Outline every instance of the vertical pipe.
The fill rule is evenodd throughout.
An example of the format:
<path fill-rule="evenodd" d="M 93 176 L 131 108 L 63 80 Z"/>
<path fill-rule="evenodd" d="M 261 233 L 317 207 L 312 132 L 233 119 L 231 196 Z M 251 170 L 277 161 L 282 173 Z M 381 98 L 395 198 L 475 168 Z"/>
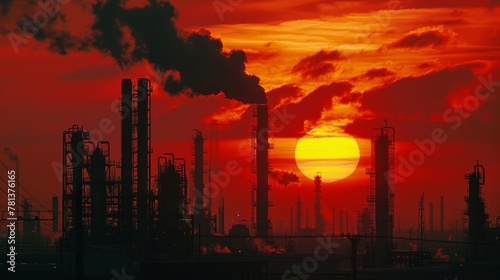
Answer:
<path fill-rule="evenodd" d="M 332 234 L 335 235 L 335 208 L 333 208 L 332 211 Z"/>
<path fill-rule="evenodd" d="M 194 201 L 194 223 L 200 225 L 201 230 L 205 233 L 209 230 L 206 225 L 205 215 L 204 194 L 204 141 L 203 136 L 201 131 L 197 130 L 196 129 L 194 139 L 194 190 L 195 194 Z"/>
<path fill-rule="evenodd" d="M 53 232 L 57 232 L 58 230 L 58 196 L 53 196 L 52 199 L 52 204 L 53 228 Z"/>
<path fill-rule="evenodd" d="M 91 166 L 90 170 L 91 180 L 91 227 L 92 235 L 95 241 L 101 242 L 105 235 L 106 221 L 106 176 L 106 159 L 101 148 L 96 148 L 91 156 Z"/>
<path fill-rule="evenodd" d="M 301 234 L 301 230 L 302 212 L 302 202 L 300 198 L 301 197 L 297 197 L 296 208 L 297 215 L 296 226 L 296 232 L 297 234 Z"/>
<path fill-rule="evenodd" d="M 121 85 L 121 193 L 122 199 L 120 212 L 123 220 L 122 225 L 126 245 L 127 259 L 127 268 L 130 272 L 133 268 L 133 253 L 132 236 L 133 224 L 132 219 L 133 207 L 132 184 L 132 179 L 133 175 L 132 168 L 132 92 L 132 80 L 128 79 L 123 79 Z"/>
<path fill-rule="evenodd" d="M 83 240 L 82 201 L 83 189 L 82 191 L 83 179 L 83 148 L 84 142 L 83 131 L 77 131 L 72 133 L 71 140 L 71 157 L 72 155 L 71 163 L 73 175 L 73 217 L 74 233 L 75 237 L 74 241 L 75 249 L 75 259 L 76 269 L 75 273 L 76 275 L 75 279 L 80 280 L 84 278 L 84 261 Z"/>
<path fill-rule="evenodd" d="M 309 215 L 308 208 L 306 208 L 306 229 L 310 228 L 309 227 Z"/>
<path fill-rule="evenodd" d="M 149 172 L 150 162 L 149 152 L 150 148 L 150 95 L 149 89 L 150 87 L 149 80 L 144 78 L 138 79 L 137 96 L 137 209 L 138 237 L 143 248 L 143 253 L 146 253 L 144 246 L 146 240 L 148 223 L 149 219 L 148 206 L 149 180 L 150 180 Z"/>
<path fill-rule="evenodd" d="M 434 226 L 434 219 L 433 208 L 433 204 L 434 203 L 430 202 L 429 207 L 429 230 L 431 235 L 433 234 Z"/>
<path fill-rule="evenodd" d="M 441 196 L 440 199 L 440 227 L 442 238 L 444 235 L 444 196 Z"/>
<path fill-rule="evenodd" d="M 268 139 L 268 108 L 267 104 L 259 104 L 257 107 L 257 121 L 256 142 L 257 180 L 257 236 L 267 236 L 269 233 L 268 201 L 268 188 L 269 190 L 268 177 L 269 170 L 268 155 L 269 144 Z"/>
<path fill-rule="evenodd" d="M 343 227 L 344 225 L 342 210 L 340 210 L 340 216 L 339 214 L 340 218 L 340 233 L 342 234 L 344 231 Z"/>
<path fill-rule="evenodd" d="M 348 210 L 346 210 L 346 233 L 350 232 L 349 231 L 349 227 L 348 214 Z"/>

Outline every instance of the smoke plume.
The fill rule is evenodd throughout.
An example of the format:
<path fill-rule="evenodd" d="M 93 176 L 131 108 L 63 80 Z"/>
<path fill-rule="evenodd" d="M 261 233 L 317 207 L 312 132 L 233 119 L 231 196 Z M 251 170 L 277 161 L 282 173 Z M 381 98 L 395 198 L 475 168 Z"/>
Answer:
<path fill-rule="evenodd" d="M 293 183 L 299 183 L 300 181 L 299 177 L 294 173 L 290 171 L 276 170 L 277 171 L 273 171 L 270 175 L 270 177 L 274 180 L 280 185 L 286 187 L 290 184 Z"/>
<path fill-rule="evenodd" d="M 164 84 L 164 90 L 173 95 L 181 94 L 194 95 L 215 95 L 223 92 L 228 99 L 233 99 L 246 103 L 267 103 L 267 98 L 264 90 L 259 84 L 259 77 L 247 74 L 245 64 L 248 58 L 243 50 L 224 51 L 222 41 L 211 36 L 210 32 L 206 30 L 201 30 L 197 32 L 189 32 L 179 29 L 174 25 L 179 14 L 169 1 L 149 0 L 143 7 L 126 7 L 125 1 L 117 0 L 99 0 L 90 7 L 94 18 L 87 35 L 77 36 L 71 34 L 68 30 L 56 29 L 55 24 L 49 24 L 40 29 L 34 37 L 36 40 L 49 42 L 49 49 L 63 54 L 73 51 L 84 51 L 94 49 L 112 57 L 123 69 L 143 61 L 147 61 L 162 72 L 167 74 L 167 78 Z M 10 0 L 0 0 L 6 12 Z"/>

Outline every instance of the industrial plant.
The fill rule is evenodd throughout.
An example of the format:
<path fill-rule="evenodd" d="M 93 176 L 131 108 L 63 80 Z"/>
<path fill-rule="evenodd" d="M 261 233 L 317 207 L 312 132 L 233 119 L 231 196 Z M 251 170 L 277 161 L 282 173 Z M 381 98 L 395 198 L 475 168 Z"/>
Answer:
<path fill-rule="evenodd" d="M 37 274 L 54 279 L 330 279 L 472 279 L 496 279 L 500 260 L 500 226 L 490 222 L 482 189 L 486 183 L 486 168 L 477 161 L 473 166 L 473 171 L 464 175 L 469 192 L 465 196 L 464 226 L 460 228 L 460 239 L 448 240 L 449 233 L 444 221 L 444 196 L 438 202 L 429 202 L 426 209 L 425 193 L 415 201 L 415 213 L 418 229 L 403 232 L 397 225 L 395 207 L 398 187 L 395 182 L 396 128 L 385 122 L 384 126 L 372 129 L 371 146 L 371 167 L 365 171 L 370 183 L 365 205 L 356 213 L 355 227 L 351 225 L 347 208 L 326 206 L 322 179 L 324 174 L 317 173 L 309 184 L 314 195 L 314 205 L 307 205 L 299 194 L 295 196 L 286 225 L 289 234 L 275 234 L 271 208 L 269 175 L 272 171 L 269 161 L 269 151 L 275 147 L 270 138 L 269 113 L 268 104 L 253 104 L 255 123 L 252 129 L 251 173 L 256 179 L 249 184 L 249 204 L 250 220 L 240 220 L 226 226 L 224 197 L 212 197 L 211 171 L 219 169 L 217 162 L 219 147 L 217 142 L 205 143 L 219 137 L 217 132 L 192 128 L 192 158 L 181 158 L 167 146 L 153 148 L 162 155 L 153 159 L 151 112 L 152 83 L 147 78 L 137 80 L 123 79 L 121 85 L 121 143 L 95 142 L 81 124 L 70 125 L 68 129 L 62 128 L 62 193 L 53 196 L 51 210 L 36 209 L 27 197 L 22 202 L 22 225 L 19 232 L 26 250 L 18 256 L 19 272 L 13 279 L 36 278 Z M 47 240 L 40 232 L 40 211 L 48 211 L 54 232 L 62 232 L 56 240 Z M 112 159 L 111 149 L 120 150 L 120 158 Z M 446 262 L 433 252 L 448 252 Z M 7 251 L 6 236 L 0 239 L 3 252 Z M 408 244 L 416 244 L 414 249 L 408 249 Z M 325 219 L 330 212 L 332 219 Z M 439 219 L 433 217 L 439 211 Z"/>

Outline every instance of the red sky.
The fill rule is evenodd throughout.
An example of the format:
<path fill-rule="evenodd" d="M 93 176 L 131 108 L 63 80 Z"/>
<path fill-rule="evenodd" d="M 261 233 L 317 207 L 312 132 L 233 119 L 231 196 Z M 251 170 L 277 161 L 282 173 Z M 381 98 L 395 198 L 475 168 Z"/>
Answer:
<path fill-rule="evenodd" d="M 417 226 L 418 197 L 424 192 L 427 202 L 439 203 L 439 196 L 445 195 L 447 225 L 462 220 L 467 184 L 463 177 L 479 159 L 485 167 L 487 175 L 484 194 L 492 222 L 500 213 L 500 175 L 495 171 L 500 169 L 500 112 L 499 83 L 484 87 L 487 80 L 500 81 L 500 8 L 495 1 L 334 1 L 304 0 L 282 1 L 244 0 L 221 15 L 210 0 L 171 1 L 178 12 L 177 28 L 186 32 L 209 33 L 222 41 L 224 51 L 240 49 L 247 53 L 246 73 L 260 77 L 260 84 L 267 93 L 270 107 L 296 115 L 282 130 L 274 133 L 275 149 L 270 152 L 272 168 L 292 171 L 301 177 L 301 186 L 273 186 L 270 196 L 274 203 L 270 216 L 277 232 L 289 230 L 289 210 L 298 195 L 303 198 L 305 208 L 310 208 L 310 225 L 313 225 L 313 182 L 302 175 L 295 164 L 294 151 L 297 140 L 307 134 L 315 136 L 353 136 L 360 146 L 361 158 L 354 174 L 340 181 L 323 184 L 323 212 L 331 229 L 331 208 L 349 210 L 352 228 L 355 224 L 355 213 L 366 205 L 365 196 L 369 180 L 364 170 L 371 165 L 369 143 L 371 128 L 384 126 L 383 118 L 396 128 L 396 168 L 418 148 L 415 142 L 430 138 L 434 129 L 442 129 L 447 137 L 410 175 L 396 185 L 396 217 L 401 216 L 402 226 Z M 7 35 L 11 32 L 21 34 L 15 23 L 25 14 L 32 15 L 41 9 L 16 1 L 7 6 L 7 1 L 0 1 L 2 16 L 0 20 L 0 87 L 1 91 L 0 146 L 9 148 L 20 158 L 21 182 L 42 204 L 49 207 L 51 194 L 61 195 L 61 184 L 52 167 L 52 162 L 61 162 L 61 133 L 73 124 L 83 125 L 85 129 L 97 131 L 101 119 L 110 118 L 115 129 L 103 137 L 111 142 L 114 159 L 119 160 L 119 117 L 112 102 L 119 97 L 121 78 L 151 77 L 153 67 L 145 59 L 121 68 L 108 53 L 91 46 L 83 52 L 71 47 L 64 56 L 54 51 L 48 40 L 29 39 L 15 52 Z M 238 150 L 239 145 L 248 146 L 252 120 L 249 106 L 220 95 L 200 96 L 170 95 L 162 89 L 161 80 L 152 77 L 154 89 L 152 100 L 154 158 L 162 152 L 174 152 L 177 156 L 191 159 L 190 140 L 194 129 L 201 129 L 208 136 L 208 120 L 217 117 L 223 124 L 220 134 L 221 166 L 230 160 L 236 160 L 243 168 L 242 174 L 231 178 L 230 185 L 221 191 L 226 203 L 226 225 L 237 219 L 237 213 L 248 217 L 250 201 L 250 165 Z M 66 21 L 59 19 L 44 30 L 65 30 L 77 38 L 89 33 L 93 18 L 89 1 L 69 1 L 59 7 Z M 148 1 L 130 1 L 126 8 L 143 6 Z M 11 166 L 8 156 L 3 152 L 0 159 Z M 0 193 L 0 206 L 6 205 L 4 195 Z M 482 85 L 479 98 L 474 91 Z M 462 116 L 458 108 L 465 108 Z"/>

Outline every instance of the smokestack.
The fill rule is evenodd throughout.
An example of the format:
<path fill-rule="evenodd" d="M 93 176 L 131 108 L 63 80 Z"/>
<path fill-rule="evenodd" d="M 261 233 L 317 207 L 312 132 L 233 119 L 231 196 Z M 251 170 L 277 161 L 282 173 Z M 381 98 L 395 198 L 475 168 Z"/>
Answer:
<path fill-rule="evenodd" d="M 150 188 L 150 181 L 151 173 L 150 169 L 151 163 L 151 128 L 150 121 L 151 117 L 150 106 L 150 98 L 152 90 L 151 84 L 149 80 L 145 78 L 139 78 L 137 86 L 137 217 L 138 215 L 137 221 L 139 233 L 139 240 L 141 240 L 142 246 L 145 246 L 146 238 L 148 230 L 149 215 L 148 206 L 148 196 Z"/>
<path fill-rule="evenodd" d="M 309 227 L 309 223 L 308 225 L 309 221 L 309 215 L 308 208 L 306 208 L 306 229 L 310 228 Z"/>
<path fill-rule="evenodd" d="M 340 210 L 340 233 L 343 233 L 343 217 L 342 210 Z"/>
<path fill-rule="evenodd" d="M 346 233 L 350 232 L 349 231 L 349 227 L 348 216 L 348 210 L 346 210 Z"/>
<path fill-rule="evenodd" d="M 194 143 L 194 191 L 195 195 L 194 200 L 194 224 L 195 228 L 200 228 L 203 233 L 207 233 L 208 229 L 205 222 L 205 217 L 204 192 L 204 141 L 203 136 L 201 131 L 195 130 L 195 135 L 193 139 Z"/>
<path fill-rule="evenodd" d="M 320 203 L 321 197 L 321 174 L 319 173 L 318 172 L 314 178 L 315 185 L 316 187 L 315 192 L 316 190 L 315 197 L 315 229 L 317 233 L 321 233 L 326 230 L 325 229 L 323 219 L 323 217 L 321 213 L 321 207 Z"/>
<path fill-rule="evenodd" d="M 332 234 L 335 235 L 335 208 L 333 208 L 332 211 Z"/>
<path fill-rule="evenodd" d="M 53 232 L 57 232 L 58 230 L 58 196 L 53 196 L 52 199 L 52 204 L 53 222 Z"/>
<path fill-rule="evenodd" d="M 440 199 L 440 225 L 441 235 L 444 236 L 444 196 L 441 196 Z"/>
<path fill-rule="evenodd" d="M 121 154 L 121 190 L 122 196 L 121 215 L 123 218 L 122 226 L 126 242 L 127 260 L 127 268 L 132 270 L 133 262 L 132 258 L 133 250 L 132 237 L 133 223 L 132 219 L 133 213 L 133 196 L 132 179 L 133 173 L 132 158 L 132 129 L 133 125 L 132 118 L 132 79 L 123 79 L 121 83 Z"/>
<path fill-rule="evenodd" d="M 257 109 L 256 145 L 257 183 L 257 236 L 267 236 L 269 233 L 269 224 L 268 209 L 269 205 L 268 198 L 268 193 L 269 187 L 268 180 L 269 172 L 268 151 L 269 147 L 268 136 L 268 108 L 267 104 L 258 104 L 256 109 Z"/>
<path fill-rule="evenodd" d="M 218 209 L 219 223 L 218 221 L 219 228 L 218 232 L 222 234 L 224 234 L 225 229 L 224 226 L 224 198 L 222 197 L 220 202 L 219 211 Z"/>
<path fill-rule="evenodd" d="M 430 234 L 432 234 L 434 229 L 433 228 L 434 217 L 433 216 L 433 204 L 431 201 L 429 204 L 429 228 Z"/>
<path fill-rule="evenodd" d="M 302 210 L 302 202 L 300 198 L 301 197 L 297 197 L 296 208 L 297 214 L 296 219 L 297 217 L 296 224 L 296 233 L 299 234 L 301 233 L 301 228 Z"/>

